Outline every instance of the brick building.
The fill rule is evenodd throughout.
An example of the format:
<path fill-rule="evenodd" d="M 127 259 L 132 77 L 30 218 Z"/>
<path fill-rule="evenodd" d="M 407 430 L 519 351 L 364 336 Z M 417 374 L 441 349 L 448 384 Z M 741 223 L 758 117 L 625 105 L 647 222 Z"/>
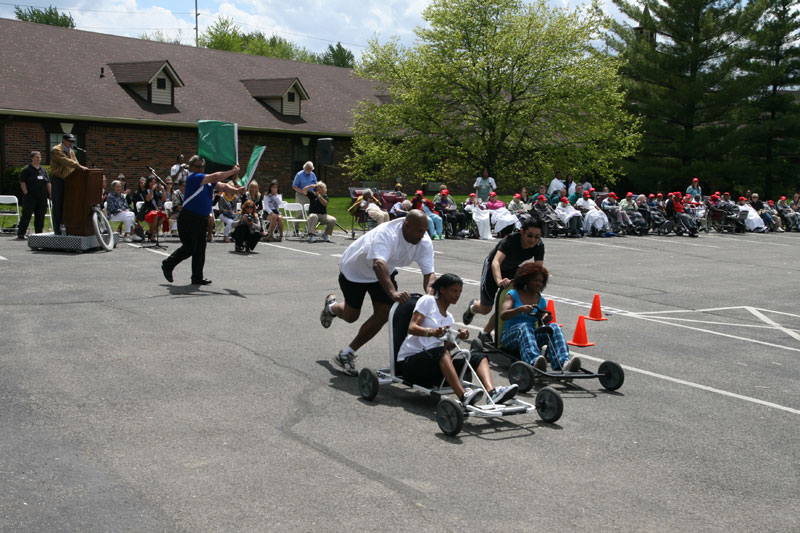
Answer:
<path fill-rule="evenodd" d="M 349 69 L 134 39 L 5 19 L 0 19 L 0 58 L 0 175 L 8 168 L 28 164 L 30 150 L 40 150 L 47 165 L 50 151 L 64 133 L 73 133 L 86 154 L 78 156 L 85 165 L 103 168 L 110 178 L 124 173 L 130 186 L 140 176 L 148 174 L 148 164 L 164 177 L 180 152 L 189 156 L 197 151 L 197 120 L 220 120 L 239 124 L 239 163 L 245 166 L 255 144 L 267 146 L 255 177 L 262 183 L 277 178 L 285 191 L 305 160 L 314 160 L 318 176 L 327 180 L 334 195 L 345 192 L 349 182 L 339 165 L 349 151 L 352 132 L 352 111 L 360 100 L 378 100 L 374 83 L 359 78 Z M 319 138 L 333 138 L 333 165 L 319 165 Z"/>

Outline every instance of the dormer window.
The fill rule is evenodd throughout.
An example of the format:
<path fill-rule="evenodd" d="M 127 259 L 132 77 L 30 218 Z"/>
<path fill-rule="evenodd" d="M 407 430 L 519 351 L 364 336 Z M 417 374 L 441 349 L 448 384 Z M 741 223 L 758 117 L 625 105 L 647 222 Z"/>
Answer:
<path fill-rule="evenodd" d="M 291 116 L 301 116 L 301 102 L 310 98 L 298 78 L 281 78 L 279 79 L 260 79 L 240 80 L 252 97 L 273 109 L 282 115 Z"/>
<path fill-rule="evenodd" d="M 174 89 L 185 85 L 167 60 L 156 61 L 121 63 L 109 63 L 108 65 L 118 83 L 127 88 L 147 102 L 161 105 L 174 106 Z"/>

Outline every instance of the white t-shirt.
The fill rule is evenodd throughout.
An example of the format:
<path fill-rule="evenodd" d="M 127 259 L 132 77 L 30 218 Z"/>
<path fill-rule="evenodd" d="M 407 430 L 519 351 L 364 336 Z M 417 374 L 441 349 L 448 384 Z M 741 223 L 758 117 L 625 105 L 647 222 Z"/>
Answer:
<path fill-rule="evenodd" d="M 420 298 L 417 303 L 414 311 L 423 315 L 424 317 L 420 324 L 423 328 L 430 328 L 434 329 L 445 326 L 452 326 L 454 322 L 452 314 L 448 311 L 446 315 L 442 315 L 439 309 L 434 296 L 430 295 L 425 295 Z M 432 348 L 438 347 L 444 345 L 444 340 L 436 337 L 427 337 L 411 335 L 409 334 L 402 344 L 398 353 L 397 361 L 401 361 L 410 356 Z"/>
<path fill-rule="evenodd" d="M 423 275 L 434 273 L 433 248 L 431 239 L 426 233 L 420 242 L 416 244 L 409 243 L 403 236 L 402 229 L 405 218 L 400 218 L 382 224 L 365 234 L 347 248 L 339 264 L 341 273 L 350 281 L 358 283 L 374 283 L 378 280 L 373 268 L 373 259 L 381 259 L 387 264 L 390 274 L 399 267 L 407 266 L 414 262 L 417 263 Z"/>
<path fill-rule="evenodd" d="M 185 180 L 189 173 L 187 168 L 181 168 L 181 164 L 176 164 L 171 167 L 170 173 L 170 177 L 173 177 L 173 180 L 176 181 L 182 178 Z"/>
<path fill-rule="evenodd" d="M 588 210 L 592 210 L 597 208 L 597 204 L 590 198 L 585 198 L 585 197 L 576 201 L 575 206 L 583 208 Z"/>

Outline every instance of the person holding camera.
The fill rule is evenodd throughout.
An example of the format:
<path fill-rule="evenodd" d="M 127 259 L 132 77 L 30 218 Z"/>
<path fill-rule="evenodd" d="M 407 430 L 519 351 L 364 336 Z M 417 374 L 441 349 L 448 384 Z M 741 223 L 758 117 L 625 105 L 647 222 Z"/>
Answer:
<path fill-rule="evenodd" d="M 258 216 L 256 209 L 256 204 L 251 200 L 246 200 L 242 206 L 241 211 L 233 223 L 233 228 L 232 235 L 235 242 L 235 251 L 240 253 L 247 251 L 252 251 L 256 246 L 262 236 L 266 235 L 261 220 Z"/>
<path fill-rule="evenodd" d="M 189 173 L 188 165 L 185 163 L 185 159 L 184 154 L 179 154 L 177 157 L 177 163 L 171 167 L 169 176 L 174 183 L 176 183 L 181 180 L 185 181 L 185 180 Z"/>

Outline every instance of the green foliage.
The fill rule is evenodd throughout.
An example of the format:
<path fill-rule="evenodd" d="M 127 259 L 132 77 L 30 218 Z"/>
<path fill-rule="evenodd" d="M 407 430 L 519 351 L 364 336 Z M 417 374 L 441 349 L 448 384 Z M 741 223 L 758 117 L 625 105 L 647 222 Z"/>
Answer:
<path fill-rule="evenodd" d="M 430 27 L 415 29 L 418 39 L 414 48 L 405 49 L 396 40 L 381 45 L 374 39 L 357 68 L 359 75 L 378 81 L 387 95 L 381 104 L 364 102 L 355 113 L 353 155 L 345 162 L 355 179 L 398 180 L 404 182 L 441 181 L 467 183 L 483 168 L 488 168 L 505 188 L 529 182 L 534 175 L 546 180 L 553 169 L 582 175 L 596 174 L 611 182 L 618 171 L 617 161 L 634 153 L 639 140 L 637 121 L 622 109 L 624 99 L 617 73 L 619 60 L 591 46 L 605 23 L 597 8 L 572 11 L 549 7 L 543 0 L 527 4 L 517 0 L 434 0 L 422 15 Z"/>
<path fill-rule="evenodd" d="M 50 6 L 47 8 L 29 7 L 23 10 L 20 6 L 14 6 L 15 15 L 18 20 L 69 28 L 76 28 L 73 17 L 68 13 L 60 13 L 56 7 Z"/>
<path fill-rule="evenodd" d="M 328 64 L 342 66 L 353 66 L 353 54 L 338 43 L 336 48 L 329 45 L 328 51 L 321 55 L 315 53 L 275 34 L 268 36 L 259 31 L 248 33 L 242 31 L 233 20 L 225 17 L 220 17 L 199 37 L 199 45 L 208 48 L 297 61 Z"/>
<path fill-rule="evenodd" d="M 327 50 L 320 58 L 320 62 L 323 64 L 341 67 L 353 68 L 355 64 L 354 56 L 352 52 L 341 45 L 341 43 L 337 43 L 335 47 L 333 45 L 329 45 Z"/>
<path fill-rule="evenodd" d="M 797 101 L 797 94 L 789 91 L 800 86 L 800 14 L 795 0 L 769 0 L 763 16 L 758 25 L 750 35 L 750 41 L 744 52 L 746 59 L 743 69 L 747 81 L 751 83 L 753 90 L 739 116 L 741 126 L 736 131 L 736 144 L 738 152 L 744 159 L 738 178 L 744 188 L 762 191 L 767 199 L 779 194 L 796 191 L 799 176 L 796 158 L 800 152 L 800 105 Z"/>
<path fill-rule="evenodd" d="M 178 29 L 178 33 L 176 37 L 172 37 L 168 36 L 165 32 L 159 29 L 155 29 L 152 33 L 144 33 L 139 36 L 140 39 L 172 44 L 182 44 L 182 31 Z"/>
<path fill-rule="evenodd" d="M 25 166 L 10 166 L 12 167 L 7 167 L 2 176 L 2 194 L 7 195 L 16 195 L 21 201 L 22 195 L 21 188 L 19 182 L 19 176 L 24 167 Z"/>
<path fill-rule="evenodd" d="M 752 29 L 760 13 L 760 4 L 755 2 L 743 8 L 738 0 L 644 0 L 640 3 L 613 0 L 623 13 L 640 24 L 636 29 L 618 22 L 612 22 L 613 33 L 607 43 L 626 60 L 622 71 L 626 77 L 627 106 L 630 111 L 642 117 L 643 131 L 642 152 L 626 163 L 626 171 L 633 185 L 647 190 L 654 189 L 665 190 L 683 186 L 697 175 L 705 182 L 719 183 L 736 174 L 741 166 L 737 156 L 735 134 L 737 126 L 735 116 L 750 92 L 750 84 L 738 75 L 743 61 L 741 51 L 746 36 Z"/>

